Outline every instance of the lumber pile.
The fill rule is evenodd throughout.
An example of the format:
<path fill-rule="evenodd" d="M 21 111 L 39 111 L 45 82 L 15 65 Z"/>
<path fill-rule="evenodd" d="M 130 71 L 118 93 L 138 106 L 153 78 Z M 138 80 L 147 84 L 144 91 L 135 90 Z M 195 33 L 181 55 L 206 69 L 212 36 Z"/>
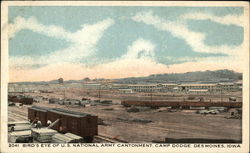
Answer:
<path fill-rule="evenodd" d="M 73 139 L 72 143 L 73 142 L 75 143 L 82 142 L 84 141 L 83 137 L 70 133 L 67 133 L 64 135 Z"/>
<path fill-rule="evenodd" d="M 51 142 L 52 138 L 52 136 L 56 134 L 58 132 L 56 131 L 51 129 L 45 128 L 38 129 L 34 128 L 32 130 L 31 128 L 31 133 L 34 139 L 38 141 L 43 143 L 46 142 Z"/>
<path fill-rule="evenodd" d="M 68 137 L 63 134 L 58 133 L 52 136 L 52 143 L 68 143 L 72 141 L 72 139 Z"/>
<path fill-rule="evenodd" d="M 52 136 L 52 143 L 79 143 L 84 141 L 85 140 L 81 137 L 71 133 L 62 134 L 58 133 Z"/>
<path fill-rule="evenodd" d="M 10 132 L 8 135 L 8 139 L 9 143 L 16 143 L 16 141 L 22 139 L 23 141 L 23 143 L 32 142 L 33 140 L 33 138 L 31 136 L 31 132 L 30 130 L 26 130 L 24 131 Z"/>

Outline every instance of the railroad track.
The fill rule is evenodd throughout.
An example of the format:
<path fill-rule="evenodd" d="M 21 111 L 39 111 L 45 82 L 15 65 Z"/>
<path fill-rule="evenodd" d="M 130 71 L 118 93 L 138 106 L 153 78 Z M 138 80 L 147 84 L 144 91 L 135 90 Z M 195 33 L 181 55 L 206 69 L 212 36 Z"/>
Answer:
<path fill-rule="evenodd" d="M 17 113 L 16 112 L 21 115 L 26 116 L 28 115 L 28 112 L 22 109 L 21 111 L 20 108 L 13 108 L 10 110 L 9 111 L 13 112 Z"/>
<path fill-rule="evenodd" d="M 26 116 L 24 117 L 28 116 L 28 114 L 21 111 L 11 110 L 8 111 L 15 114 L 18 114 L 22 116 Z"/>
<path fill-rule="evenodd" d="M 14 121 L 12 122 L 19 121 L 20 121 L 20 119 L 16 119 L 18 118 L 11 116 L 9 113 L 8 116 L 8 121 Z"/>
<path fill-rule="evenodd" d="M 100 135 L 96 136 L 95 137 L 95 141 L 102 143 L 129 143 L 126 141 L 122 140 L 108 136 Z"/>
<path fill-rule="evenodd" d="M 13 117 L 19 119 L 24 120 L 28 120 L 27 115 L 21 114 L 18 113 L 20 112 L 8 111 L 8 115 L 13 118 Z"/>

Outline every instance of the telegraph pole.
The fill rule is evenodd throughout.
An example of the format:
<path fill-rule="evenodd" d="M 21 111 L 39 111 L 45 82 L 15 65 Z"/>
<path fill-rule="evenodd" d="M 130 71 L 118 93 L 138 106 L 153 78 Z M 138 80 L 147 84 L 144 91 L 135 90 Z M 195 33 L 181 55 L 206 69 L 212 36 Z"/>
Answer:
<path fill-rule="evenodd" d="M 101 99 L 101 93 L 100 89 L 101 91 L 101 86 L 99 86 L 98 93 L 98 97 L 100 101 Z"/>
<path fill-rule="evenodd" d="M 65 102 L 65 93 L 66 95 L 65 90 L 64 82 L 63 78 L 59 78 L 58 81 L 58 83 L 62 86 L 64 91 L 63 90 L 64 94 L 63 92 L 64 100 Z"/>
<path fill-rule="evenodd" d="M 152 102 L 152 97 L 153 89 L 151 87 L 151 104 Z"/>
<path fill-rule="evenodd" d="M 220 85 L 221 89 L 221 103 L 222 101 L 222 85 Z"/>

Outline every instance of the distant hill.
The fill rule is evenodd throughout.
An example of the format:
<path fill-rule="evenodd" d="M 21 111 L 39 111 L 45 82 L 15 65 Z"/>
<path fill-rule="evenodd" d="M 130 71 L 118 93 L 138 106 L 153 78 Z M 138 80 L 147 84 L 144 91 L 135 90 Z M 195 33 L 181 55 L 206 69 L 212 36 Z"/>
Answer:
<path fill-rule="evenodd" d="M 231 70 L 223 69 L 225 70 L 209 71 L 201 71 L 182 73 L 161 74 L 153 74 L 149 76 L 143 77 L 133 77 L 118 79 L 113 79 L 118 83 L 165 83 L 163 82 L 169 83 L 174 82 L 172 83 L 191 82 L 201 82 L 205 83 L 222 82 L 230 82 L 235 81 L 242 80 L 242 73 L 238 73 Z M 59 83 L 58 80 L 52 80 L 50 81 L 30 82 L 17 82 L 20 84 L 55 84 Z M 76 83 L 87 82 L 91 80 L 89 78 L 85 78 L 81 80 L 69 80 L 63 82 L 65 83 Z M 108 79 L 93 79 L 92 81 L 102 82 L 103 81 L 110 80 Z"/>
<path fill-rule="evenodd" d="M 182 73 L 160 74 L 153 74 L 149 76 L 145 77 L 134 77 L 119 79 L 117 79 L 118 82 L 123 83 L 151 83 L 172 82 L 176 83 L 181 82 L 201 82 L 205 83 L 222 82 L 230 82 L 240 80 L 242 80 L 242 73 L 238 73 L 230 70 L 224 69 L 226 70 L 208 71 L 201 71 Z"/>

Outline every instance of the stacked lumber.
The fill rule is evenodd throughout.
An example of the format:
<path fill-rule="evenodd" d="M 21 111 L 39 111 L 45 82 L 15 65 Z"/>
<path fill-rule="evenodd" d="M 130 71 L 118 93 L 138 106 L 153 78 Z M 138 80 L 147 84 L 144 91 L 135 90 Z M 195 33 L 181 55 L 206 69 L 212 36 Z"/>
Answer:
<path fill-rule="evenodd" d="M 82 142 L 84 141 L 82 137 L 75 135 L 71 133 L 62 134 L 58 133 L 52 136 L 52 143 L 77 143 Z"/>
<path fill-rule="evenodd" d="M 31 134 L 31 130 L 27 130 L 23 131 L 11 132 L 8 134 L 8 139 L 9 143 L 16 143 L 16 139 L 17 140 L 21 138 L 22 140 L 22 138 L 26 140 L 27 138 L 29 142 L 31 140 L 32 140 Z"/>
<path fill-rule="evenodd" d="M 72 140 L 73 139 L 66 136 L 63 134 L 58 133 L 52 136 L 52 143 L 70 143 Z"/>
<path fill-rule="evenodd" d="M 56 131 L 51 129 L 45 128 L 38 129 L 34 128 L 30 130 L 32 131 L 31 132 L 34 139 L 38 141 L 43 143 L 44 142 L 51 142 L 52 140 L 52 136 L 56 134 L 58 132 Z"/>
<path fill-rule="evenodd" d="M 64 135 L 73 139 L 73 143 L 77 143 L 82 142 L 84 141 L 83 137 L 70 133 L 67 133 Z"/>

